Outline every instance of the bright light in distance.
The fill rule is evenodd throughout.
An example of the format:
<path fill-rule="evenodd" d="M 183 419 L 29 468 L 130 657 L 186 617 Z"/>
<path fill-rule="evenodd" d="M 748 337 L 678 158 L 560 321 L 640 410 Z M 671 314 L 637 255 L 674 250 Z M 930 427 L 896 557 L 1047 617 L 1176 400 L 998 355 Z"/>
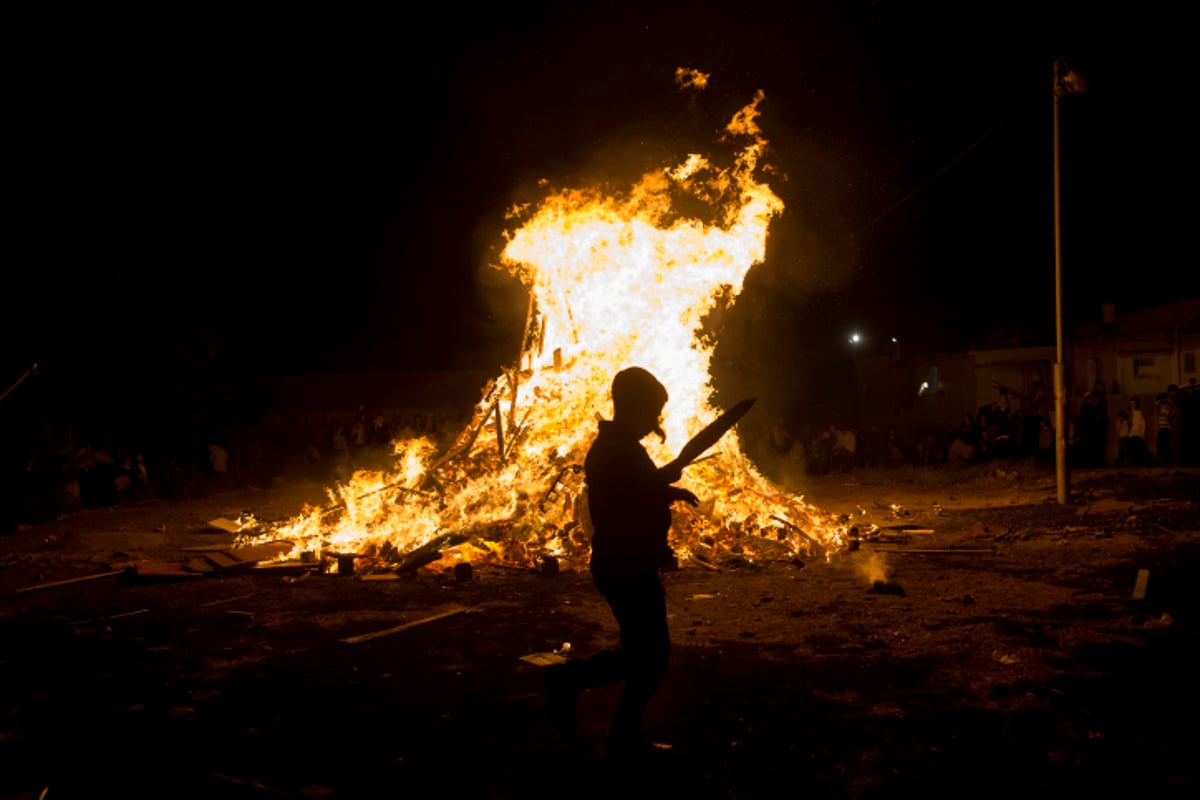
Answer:
<path fill-rule="evenodd" d="M 853 344 L 857 344 L 861 341 L 861 337 L 859 333 L 856 332 L 851 334 L 849 338 L 849 343 Z"/>

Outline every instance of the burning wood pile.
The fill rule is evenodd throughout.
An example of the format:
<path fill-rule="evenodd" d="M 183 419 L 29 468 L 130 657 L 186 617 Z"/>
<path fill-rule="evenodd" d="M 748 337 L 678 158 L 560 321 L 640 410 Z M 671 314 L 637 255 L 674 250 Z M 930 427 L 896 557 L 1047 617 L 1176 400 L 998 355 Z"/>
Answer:
<path fill-rule="evenodd" d="M 716 339 L 701 332 L 712 311 L 735 302 L 749 268 L 763 259 L 769 222 L 783 210 L 782 202 L 758 177 L 766 143 L 756 122 L 761 94 L 730 121 L 723 140 L 737 148 L 725 167 L 693 154 L 681 164 L 649 172 L 627 191 L 607 194 L 598 189 L 566 189 L 552 193 L 537 206 L 514 208 L 498 268 L 517 276 L 529 290 L 530 300 L 520 358 L 485 387 L 470 423 L 443 454 L 425 437 L 394 442 L 394 466 L 388 471 L 359 471 L 347 483 L 328 490 L 329 505 L 306 509 L 271 534 L 294 545 L 285 558 L 330 561 L 347 552 L 360 556 L 360 568 L 404 570 L 417 566 L 491 562 L 534 567 L 550 561 L 572 568 L 586 567 L 590 540 L 582 465 L 598 419 L 610 416 L 608 390 L 613 375 L 625 366 L 641 365 L 660 378 L 670 392 L 663 422 L 668 441 L 677 448 L 719 417 L 708 367 Z M 685 470 L 681 484 L 702 499 L 699 508 L 676 507 L 671 543 L 680 561 L 714 565 L 726 559 L 767 560 L 814 554 L 842 545 L 844 525 L 767 481 L 742 451 L 736 436 L 724 436 Z M 660 464 L 676 457 L 664 442 L 646 441 L 651 456 Z M 703 219 L 681 213 L 682 208 L 703 209 Z"/>

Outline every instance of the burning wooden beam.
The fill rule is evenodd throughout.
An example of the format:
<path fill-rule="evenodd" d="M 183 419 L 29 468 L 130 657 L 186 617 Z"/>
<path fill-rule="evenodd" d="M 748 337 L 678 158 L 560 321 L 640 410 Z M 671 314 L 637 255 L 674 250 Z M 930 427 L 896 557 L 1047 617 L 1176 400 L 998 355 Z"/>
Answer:
<path fill-rule="evenodd" d="M 816 539 L 797 526 L 787 520 L 777 516 L 773 515 L 769 518 L 784 525 L 790 530 L 796 533 L 812 545 L 816 547 L 823 547 L 823 545 Z"/>
<path fill-rule="evenodd" d="M 398 574 L 413 571 L 438 560 L 442 557 L 442 549 L 464 544 L 475 536 L 475 532 L 460 532 L 442 534 L 420 546 L 402 555 L 392 566 L 392 571 Z"/>
<path fill-rule="evenodd" d="M 504 431 L 502 419 L 502 415 L 499 403 L 498 401 L 494 407 L 495 426 L 497 439 L 498 455 L 499 463 L 503 464 L 506 456 L 505 452 Z"/>

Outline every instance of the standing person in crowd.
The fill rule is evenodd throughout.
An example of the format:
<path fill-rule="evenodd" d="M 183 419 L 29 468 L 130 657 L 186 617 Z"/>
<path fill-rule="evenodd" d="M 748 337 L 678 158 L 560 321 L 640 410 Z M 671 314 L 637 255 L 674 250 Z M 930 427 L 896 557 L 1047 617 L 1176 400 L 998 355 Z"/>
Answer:
<path fill-rule="evenodd" d="M 368 431 L 369 425 L 366 415 L 365 408 L 361 403 L 358 408 L 358 412 L 356 417 L 352 424 L 351 431 L 351 441 L 352 455 L 356 458 L 360 456 L 368 441 Z"/>
<path fill-rule="evenodd" d="M 1200 465 L 1200 385 L 1195 377 L 1191 377 L 1187 386 L 1180 387 L 1181 433 L 1180 461 L 1183 466 L 1195 466 Z"/>
<path fill-rule="evenodd" d="M 993 405 L 993 410 L 998 413 L 1004 415 L 1010 415 L 1012 412 L 1011 403 L 1007 387 L 1001 385 L 998 389 L 998 396 L 996 401 Z"/>
<path fill-rule="evenodd" d="M 1102 379 L 1097 379 L 1094 383 L 1090 394 L 1095 395 L 1097 399 L 1099 407 L 1105 416 L 1106 421 L 1108 408 L 1107 403 L 1107 390 Z"/>
<path fill-rule="evenodd" d="M 1129 427 L 1128 455 L 1133 466 L 1141 466 L 1146 465 L 1148 452 L 1145 441 L 1146 431 L 1146 419 L 1140 408 L 1140 400 L 1136 396 L 1129 400 L 1128 409 Z"/>
<path fill-rule="evenodd" d="M 1086 468 L 1102 467 L 1105 463 L 1104 448 L 1107 423 L 1103 416 L 1102 395 L 1093 390 L 1087 394 L 1081 404 L 1076 423 L 1076 432 L 1079 448 L 1080 466 Z"/>
<path fill-rule="evenodd" d="M 1092 456 L 1095 467 L 1105 466 L 1107 462 L 1106 454 L 1109 424 L 1107 397 L 1107 390 L 1103 380 L 1095 379 L 1090 395 L 1094 397 L 1097 409 L 1095 422 L 1094 439 L 1092 447 Z"/>
<path fill-rule="evenodd" d="M 215 486 L 222 489 L 229 488 L 229 456 L 224 447 L 216 443 L 208 445 L 210 476 Z"/>
<path fill-rule="evenodd" d="M 948 462 L 953 463 L 974 463 L 978 458 L 979 453 L 978 446 L 978 437 L 975 418 L 968 412 L 963 418 L 948 446 Z"/>
<path fill-rule="evenodd" d="M 835 442 L 833 451 L 838 470 L 844 472 L 852 472 L 857 462 L 857 436 L 855 430 L 851 428 L 843 429 L 831 425 L 831 429 L 834 433 Z"/>
<path fill-rule="evenodd" d="M 1053 464 L 1056 462 L 1056 443 L 1055 430 L 1049 419 L 1043 417 L 1040 421 L 1040 426 L 1038 435 L 1037 454 L 1038 459 L 1044 463 Z"/>
<path fill-rule="evenodd" d="M 329 442 L 332 454 L 331 476 L 343 481 L 349 474 L 349 465 L 351 460 L 346 425 L 334 419 L 331 424 L 331 431 L 329 437 Z"/>
<path fill-rule="evenodd" d="M 1155 441 L 1158 463 L 1163 466 L 1174 464 L 1174 455 L 1171 448 L 1172 440 L 1171 434 L 1172 416 L 1174 411 L 1168 392 L 1163 392 L 1156 395 L 1157 429 Z"/>
<path fill-rule="evenodd" d="M 1036 402 L 1031 402 L 1025 409 L 1021 421 L 1020 454 L 1026 458 L 1038 456 L 1040 432 L 1044 419 Z"/>
<path fill-rule="evenodd" d="M 983 406 L 978 411 L 975 417 L 976 421 L 976 446 L 977 450 L 976 457 L 979 461 L 987 461 L 993 457 L 992 446 L 995 430 L 991 423 L 991 406 Z"/>
<path fill-rule="evenodd" d="M 1131 426 L 1128 411 L 1120 411 L 1117 415 L 1116 427 L 1118 438 L 1118 453 L 1114 465 L 1118 467 L 1123 466 L 1126 461 L 1131 461 L 1129 449 L 1129 443 Z"/>
<path fill-rule="evenodd" d="M 1169 384 L 1167 391 L 1167 398 L 1170 409 L 1168 419 L 1168 424 L 1170 443 L 1171 463 L 1176 466 L 1183 465 L 1183 454 L 1184 408 L 1182 394 L 1177 384 Z"/>
<path fill-rule="evenodd" d="M 900 437 L 896 427 L 893 425 L 888 427 L 885 440 L 886 446 L 885 463 L 889 466 L 895 466 L 906 462 L 906 448 Z"/>
<path fill-rule="evenodd" d="M 1011 457 L 1014 451 L 1012 432 L 1012 420 L 1010 414 L 1002 411 L 998 407 L 993 409 L 989 417 L 989 425 L 987 435 L 991 450 L 992 457 L 1003 460 Z"/>

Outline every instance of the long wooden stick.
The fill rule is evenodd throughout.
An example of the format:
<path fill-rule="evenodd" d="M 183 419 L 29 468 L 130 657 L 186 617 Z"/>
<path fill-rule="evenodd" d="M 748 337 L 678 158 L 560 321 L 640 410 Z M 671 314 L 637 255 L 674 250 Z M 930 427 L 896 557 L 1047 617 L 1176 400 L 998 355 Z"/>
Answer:
<path fill-rule="evenodd" d="M 497 402 L 494 413 L 499 462 L 502 464 L 505 459 L 505 447 L 504 432 L 502 418 L 502 412 L 499 404 Z"/>
<path fill-rule="evenodd" d="M 73 584 L 106 578 L 125 574 L 128 570 L 122 569 L 108 572 L 69 579 L 32 585 L 20 588 L 16 590 L 16 594 L 21 594 L 35 592 Z"/>
<path fill-rule="evenodd" d="M 878 547 L 870 544 L 871 550 L 875 552 L 898 553 L 929 554 L 970 554 L 993 553 L 996 551 L 991 548 L 949 548 L 913 549 L 901 547 Z M 870 543 L 864 543 L 865 546 Z"/>
<path fill-rule="evenodd" d="M 110 621 L 143 614 L 150 612 L 150 609 L 141 609 L 132 611 L 78 621 L 70 624 L 75 627 Z"/>
<path fill-rule="evenodd" d="M 508 427 L 510 430 L 516 426 L 517 405 L 520 371 L 520 360 L 519 358 L 517 366 L 510 370 L 505 370 L 505 374 L 508 379 L 510 394 L 510 402 L 508 416 Z"/>
<path fill-rule="evenodd" d="M 527 310 L 518 359 L 518 370 L 527 354 L 531 357 L 529 367 L 532 368 L 532 351 L 530 339 L 530 328 L 537 316 L 536 295 L 530 291 L 529 301 L 527 305 Z"/>
<path fill-rule="evenodd" d="M 769 519 L 779 522 L 795 532 L 815 546 L 820 547 L 824 547 L 819 541 L 794 524 L 776 515 L 771 515 Z"/>
<path fill-rule="evenodd" d="M 342 643 L 355 644 L 380 638 L 431 622 L 468 611 L 467 607 L 456 605 L 448 609 L 427 617 L 390 628 L 362 635 L 341 639 Z"/>

